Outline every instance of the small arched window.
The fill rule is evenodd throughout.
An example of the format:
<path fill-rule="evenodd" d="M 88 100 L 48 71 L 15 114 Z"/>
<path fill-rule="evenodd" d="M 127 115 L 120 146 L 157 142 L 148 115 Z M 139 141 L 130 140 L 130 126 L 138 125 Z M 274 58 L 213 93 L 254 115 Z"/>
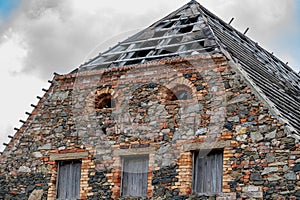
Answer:
<path fill-rule="evenodd" d="M 184 85 L 179 85 L 172 89 L 173 94 L 172 95 L 170 99 L 172 100 L 170 101 L 183 100 L 187 100 L 192 99 L 192 92 L 190 88 Z"/>
<path fill-rule="evenodd" d="M 115 100 L 113 99 L 111 94 L 109 93 L 105 93 L 103 94 L 102 94 L 98 96 L 96 96 L 95 101 L 95 108 L 97 109 L 114 108 L 115 106 Z"/>

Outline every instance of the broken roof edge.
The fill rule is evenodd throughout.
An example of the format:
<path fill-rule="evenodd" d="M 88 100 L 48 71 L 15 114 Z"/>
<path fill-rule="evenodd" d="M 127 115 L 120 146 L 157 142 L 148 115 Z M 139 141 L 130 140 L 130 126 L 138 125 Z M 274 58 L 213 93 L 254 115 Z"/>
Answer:
<path fill-rule="evenodd" d="M 129 65 L 120 66 L 109 68 L 104 68 L 87 71 L 85 70 L 80 71 L 80 67 L 72 71 L 77 71 L 74 73 L 70 73 L 59 75 L 55 75 L 54 79 L 57 80 L 67 79 L 85 76 L 92 76 L 97 75 L 108 72 L 122 71 L 127 70 L 135 69 L 141 67 L 158 66 L 165 65 L 169 65 L 174 63 L 187 62 L 203 59 L 222 58 L 222 57 L 226 58 L 226 56 L 222 53 L 216 53 L 212 54 L 206 53 L 208 54 L 200 54 L 187 56 L 165 57 L 159 60 L 154 60 L 145 62 L 145 63 Z"/>
<path fill-rule="evenodd" d="M 144 28 L 136 33 L 130 36 L 121 42 L 116 42 L 118 43 L 114 45 L 103 52 L 100 52 L 99 54 L 92 58 L 86 61 L 83 61 L 83 63 L 79 65 L 80 66 L 70 72 L 71 73 L 77 71 L 82 67 L 83 67 L 88 65 L 100 57 L 104 54 L 108 52 L 112 49 L 118 46 L 119 46 L 120 43 L 125 43 L 129 41 L 134 38 L 135 38 L 145 31 L 146 29 L 150 29 L 154 27 L 158 24 L 165 20 L 170 16 L 174 15 L 179 12 L 183 9 L 184 9 L 189 5 L 192 3 L 197 3 L 195 4 L 201 5 L 195 0 L 191 0 L 191 1 L 185 4 L 177 9 L 171 13 L 167 15 L 161 19 L 153 23 L 149 26 L 144 27 Z"/>
<path fill-rule="evenodd" d="M 294 73 L 294 75 L 298 76 L 300 79 L 300 70 L 299 73 L 297 72 L 291 67 L 287 64 L 285 63 L 278 57 L 272 53 L 271 53 L 252 39 L 245 34 L 244 34 L 230 24 L 229 24 L 219 17 L 197 2 L 199 5 L 201 10 L 202 16 L 204 19 L 208 19 L 207 18 L 204 14 L 203 16 L 203 10 L 215 19 L 218 19 L 225 27 L 235 31 L 240 37 L 244 37 L 244 41 L 245 40 L 254 47 L 255 47 L 267 54 L 273 59 L 281 63 L 281 65 L 290 71 Z M 222 43 L 211 28 L 211 25 L 206 21 L 205 21 L 206 25 L 210 28 L 213 33 L 214 37 L 218 43 L 219 46 L 223 47 Z M 194 1 L 196 0 L 192 0 L 190 1 Z"/>
<path fill-rule="evenodd" d="M 253 81 L 248 75 L 248 73 L 242 68 L 240 64 L 235 62 L 234 59 L 230 58 L 227 57 L 226 54 L 224 54 L 227 58 L 228 59 L 229 59 L 228 64 L 231 68 L 233 70 L 242 76 L 243 78 L 253 90 L 252 90 L 256 95 L 262 103 L 263 102 L 267 106 L 270 113 L 271 114 L 278 119 L 281 124 L 285 125 L 285 127 L 289 135 L 293 136 L 292 135 L 296 134 L 298 138 L 294 138 L 300 140 L 300 134 L 289 122 L 276 107 L 275 105 L 265 94 Z M 225 50 L 222 48 L 223 51 L 226 51 L 225 53 L 229 53 Z"/>
<path fill-rule="evenodd" d="M 190 7 L 194 7 L 202 17 L 206 26 L 212 34 L 210 35 L 216 43 L 216 48 L 222 49 L 222 53 L 226 56 L 228 60 L 233 61 L 237 65 L 241 67 L 244 71 L 244 77 L 248 77 L 252 86 L 254 83 L 256 87 L 253 91 L 258 91 L 259 96 L 264 97 L 260 100 L 266 99 L 267 100 L 266 104 L 274 114 L 280 118 L 283 123 L 287 121 L 294 126 L 290 128 L 292 133 L 296 127 L 296 129 L 299 134 L 300 130 L 298 128 L 297 123 L 293 124 L 293 120 L 298 117 L 295 114 L 291 122 L 286 112 L 290 112 L 293 114 L 292 110 L 289 108 L 284 108 L 282 110 L 277 106 L 281 104 L 271 97 L 267 97 L 268 91 L 263 89 L 256 79 L 251 76 L 252 72 L 246 71 L 243 67 L 229 45 L 223 42 L 218 31 L 213 27 L 218 24 L 221 26 L 216 26 L 219 30 L 224 30 L 224 34 L 227 34 L 235 40 L 236 40 L 236 44 L 241 46 L 246 44 L 245 48 L 249 48 L 253 50 L 255 55 L 259 56 L 255 58 L 259 62 L 263 64 L 266 62 L 273 63 L 276 71 L 271 71 L 270 74 L 275 72 L 283 75 L 282 77 L 276 76 L 275 82 L 272 78 L 269 82 L 277 84 L 276 79 L 279 79 L 278 87 L 284 90 L 283 93 L 287 97 L 292 97 L 294 101 L 299 99 L 297 95 L 295 96 L 288 96 L 287 92 L 291 90 L 293 92 L 295 85 L 291 85 L 292 88 L 288 87 L 289 85 L 285 87 L 284 83 L 292 83 L 296 81 L 296 86 L 297 92 L 299 87 L 299 81 L 300 75 L 297 73 L 289 66 L 283 62 L 277 57 L 259 45 L 255 42 L 249 37 L 239 31 L 229 24 L 225 22 L 220 18 L 195 1 L 191 1 L 183 6 L 155 23 L 149 27 L 142 31 L 149 30 L 154 27 L 155 28 L 158 24 L 167 19 L 168 20 L 178 14 L 182 10 L 186 9 Z M 263 60 L 260 60 L 259 54 L 263 54 Z M 114 66 L 113 65 L 112 69 L 119 68 L 119 66 Z M 134 39 L 138 33 L 130 37 Z M 149 64 L 153 61 L 149 61 L 144 64 Z M 264 69 L 269 69 L 264 66 L 261 67 Z M 175 57 L 171 58 L 168 57 L 164 59 L 172 59 Z M 155 61 L 160 62 L 161 58 Z M 139 66 L 142 64 L 132 64 Z M 251 68 L 256 68 L 252 66 L 255 66 L 250 65 Z M 180 55 L 176 55 L 176 57 L 180 57 Z M 130 64 L 125 66 L 131 66 Z M 262 78 L 268 78 L 267 76 Z M 98 63 L 99 67 L 101 65 Z M 99 68 L 94 70 L 98 70 L 100 67 Z M 120 66 L 124 66 L 124 64 Z M 81 70 L 79 69 L 77 72 Z"/>
<path fill-rule="evenodd" d="M 188 8 L 191 4 L 195 4 L 200 7 L 200 3 L 195 0 L 192 0 L 177 9 L 164 17 L 153 23 L 149 26 L 144 27 L 143 29 L 132 35 L 120 42 L 112 46 L 103 52 L 100 52 L 99 54 L 92 58 L 86 61 L 83 61 L 83 63 L 79 65 L 79 67 L 71 71 L 70 73 L 76 73 L 77 70 L 81 68 L 87 66 L 91 63 L 99 58 L 104 54 L 108 53 L 111 49 L 113 49 L 117 47 L 122 43 L 126 43 L 126 42 L 130 41 L 138 36 L 144 32 L 145 30 L 155 28 L 155 26 L 169 18 L 171 16 L 175 15 L 180 12 L 184 9 Z"/>
<path fill-rule="evenodd" d="M 300 142 L 300 134 L 289 122 L 276 107 L 275 105 L 266 95 L 254 82 L 249 76 L 247 72 L 243 69 L 239 63 L 235 61 L 229 51 L 226 50 L 222 44 L 222 43 L 211 28 L 207 21 L 205 21 L 205 22 L 211 30 L 217 43 L 220 48 L 220 50 L 224 56 L 228 59 L 228 64 L 233 70 L 241 75 L 248 84 L 248 86 L 252 88 L 257 97 L 258 97 L 260 101 L 264 102 L 265 104 L 268 108 L 270 113 L 278 119 L 280 123 L 284 124 L 285 128 L 289 135 L 296 139 Z M 258 48 L 266 52 L 274 58 L 281 62 L 285 66 L 290 67 L 285 64 L 278 58 L 274 55 L 270 53 L 256 43 L 255 43 Z M 241 34 L 243 34 L 242 33 L 216 16 L 214 14 L 207 10 L 207 12 L 221 20 L 221 21 L 225 26 L 229 26 L 236 31 Z M 245 35 L 243 36 L 246 37 L 248 41 L 254 42 L 252 39 Z M 295 73 L 300 77 L 300 72 L 298 75 L 292 68 L 291 70 Z M 202 17 L 207 20 L 205 16 Z"/>

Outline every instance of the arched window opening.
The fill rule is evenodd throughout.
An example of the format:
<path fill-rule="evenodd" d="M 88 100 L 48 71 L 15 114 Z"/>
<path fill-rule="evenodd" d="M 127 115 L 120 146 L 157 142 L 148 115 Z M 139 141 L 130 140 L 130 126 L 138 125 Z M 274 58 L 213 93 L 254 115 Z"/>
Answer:
<path fill-rule="evenodd" d="M 98 109 L 114 108 L 115 106 L 115 101 L 112 97 L 112 95 L 108 93 L 103 93 L 105 94 L 102 94 L 98 96 L 96 96 L 95 101 L 95 108 Z"/>
<path fill-rule="evenodd" d="M 170 99 L 172 100 L 170 101 L 183 100 L 187 100 L 192 99 L 192 92 L 190 88 L 184 85 L 180 85 L 173 88 L 173 94 L 172 94 Z"/>

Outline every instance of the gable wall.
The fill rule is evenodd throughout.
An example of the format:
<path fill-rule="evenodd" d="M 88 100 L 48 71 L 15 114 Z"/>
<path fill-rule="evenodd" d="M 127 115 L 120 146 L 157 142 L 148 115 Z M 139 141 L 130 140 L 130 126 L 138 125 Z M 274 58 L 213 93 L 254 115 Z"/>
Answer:
<path fill-rule="evenodd" d="M 195 198 L 192 194 L 192 154 L 193 150 L 220 148 L 224 149 L 223 177 L 223 195 L 218 195 L 217 199 L 247 199 L 252 197 L 259 199 L 275 199 L 300 195 L 297 184 L 299 179 L 298 170 L 300 170 L 299 147 L 294 138 L 288 138 L 284 127 L 275 117 L 270 115 L 267 106 L 257 98 L 240 75 L 230 68 L 225 57 L 219 54 L 212 56 L 196 56 L 187 60 L 176 58 L 171 61 L 163 61 L 149 65 L 122 67 L 108 71 L 85 72 L 82 76 L 75 77 L 74 75 L 56 76 L 50 88 L 24 125 L 11 141 L 0 158 L 0 199 L 8 198 L 21 199 L 27 198 L 34 191 L 43 192 L 43 199 L 55 199 L 56 189 L 57 161 L 67 159 L 82 159 L 81 191 L 81 199 L 111 198 L 116 199 L 120 197 L 121 184 L 122 156 L 149 154 L 148 188 L 148 198 L 179 199 Z M 112 95 L 116 102 L 116 108 L 99 110 L 95 109 L 95 96 L 106 92 Z M 191 100 L 171 101 L 167 99 L 177 85 L 182 85 L 190 88 Z"/>

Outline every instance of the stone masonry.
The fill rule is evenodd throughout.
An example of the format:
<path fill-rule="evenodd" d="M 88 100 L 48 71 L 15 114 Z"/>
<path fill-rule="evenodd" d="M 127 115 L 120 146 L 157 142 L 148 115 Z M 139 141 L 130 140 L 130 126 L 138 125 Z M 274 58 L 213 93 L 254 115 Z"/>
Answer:
<path fill-rule="evenodd" d="M 121 197 L 122 157 L 132 155 L 149 155 L 149 163 L 146 199 L 171 199 L 176 200 L 191 199 L 215 199 L 219 200 L 248 199 L 300 199 L 300 153 L 298 137 L 292 136 L 281 119 L 271 112 L 268 104 L 236 68 L 235 64 L 230 63 L 223 54 L 199 55 L 186 58 L 176 58 L 143 64 L 102 70 L 55 76 L 50 87 L 24 124 L 14 136 L 0 157 L 0 199 L 27 199 L 35 194 L 38 199 L 56 199 L 57 160 L 81 159 L 82 163 L 80 185 L 80 199 L 126 199 Z M 194 194 L 192 189 L 193 169 L 193 151 L 204 150 L 223 149 L 223 170 L 222 193 L 214 195 Z M 115 104 L 114 108 L 103 108 L 97 106 L 103 94 L 110 94 Z M 185 91 L 191 98 L 184 100 L 174 98 L 178 91 Z"/>

